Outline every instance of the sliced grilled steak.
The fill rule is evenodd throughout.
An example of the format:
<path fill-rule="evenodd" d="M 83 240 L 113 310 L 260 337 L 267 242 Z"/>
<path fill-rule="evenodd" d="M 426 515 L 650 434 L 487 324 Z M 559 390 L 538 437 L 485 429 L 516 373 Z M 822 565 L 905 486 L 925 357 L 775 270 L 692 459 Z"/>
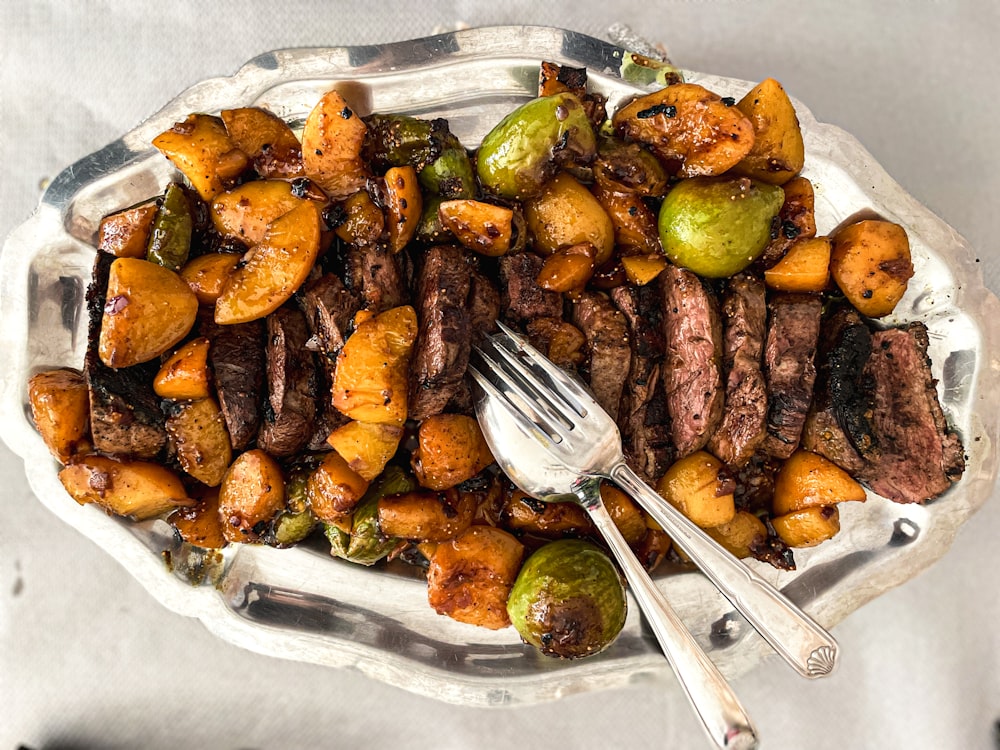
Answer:
<path fill-rule="evenodd" d="M 231 325 L 215 325 L 210 312 L 199 319 L 200 335 L 208 337 L 211 342 L 209 349 L 209 364 L 213 374 L 220 405 L 234 450 L 244 450 L 252 444 L 258 433 L 262 408 L 265 364 L 264 347 L 264 326 L 261 320 Z"/>
<path fill-rule="evenodd" d="M 672 446 L 669 430 L 669 419 L 662 393 L 661 371 L 665 354 L 662 327 L 662 313 L 658 291 L 650 285 L 636 287 L 624 285 L 610 291 L 611 299 L 624 316 L 628 326 L 631 356 L 629 373 L 621 400 L 619 423 L 622 433 L 623 447 L 627 461 L 634 470 L 649 481 L 656 481 L 668 468 L 672 458 Z"/>
<path fill-rule="evenodd" d="M 408 285 L 400 254 L 392 254 L 385 245 L 378 244 L 350 248 L 347 259 L 348 274 L 344 280 L 349 289 L 362 299 L 364 307 L 376 313 L 409 303 Z"/>
<path fill-rule="evenodd" d="M 306 447 L 314 433 L 317 398 L 317 372 L 313 353 L 306 348 L 309 331 L 304 314 L 296 308 L 284 305 L 266 318 L 266 335 L 265 352 L 267 395 L 264 413 L 258 437 L 258 445 L 274 457 L 284 457 L 292 455 Z"/>
<path fill-rule="evenodd" d="M 767 314 L 765 288 L 761 280 L 749 274 L 740 274 L 729 280 L 723 299 L 722 314 L 724 335 L 723 342 L 723 370 L 725 374 L 725 408 L 721 423 L 709 440 L 708 449 L 727 465 L 740 466 L 747 462 L 763 442 L 766 435 L 767 393 L 762 370 L 762 360 Z"/>
<path fill-rule="evenodd" d="M 598 403 L 617 421 L 625 382 L 628 378 L 631 360 L 631 352 L 625 319 L 621 312 L 615 308 L 605 295 L 595 292 L 584 292 L 574 299 L 572 305 L 572 323 L 584 333 L 588 355 L 586 370 L 590 388 Z"/>
<path fill-rule="evenodd" d="M 469 316 L 473 342 L 477 343 L 483 338 L 492 334 L 498 330 L 496 323 L 501 313 L 501 296 L 499 291 L 489 278 L 473 268 L 470 273 L 470 294 L 468 302 Z"/>
<path fill-rule="evenodd" d="M 160 398 L 153 392 L 152 384 L 159 365 L 156 361 L 114 370 L 103 364 L 98 354 L 99 338 L 111 263 L 116 259 L 107 253 L 99 252 L 96 257 L 92 281 L 86 296 L 88 311 L 88 347 L 84 362 L 84 373 L 89 392 L 91 428 L 94 447 L 102 453 L 148 458 L 156 457 L 167 445 L 165 417 L 160 408 Z"/>
<path fill-rule="evenodd" d="M 762 449 L 769 455 L 776 458 L 787 458 L 799 445 L 806 417 L 811 405 L 816 376 L 815 358 L 822 312 L 821 297 L 805 294 L 779 293 L 770 299 L 768 329 L 764 355 L 764 370 L 769 398 L 767 421 L 767 434 Z"/>
<path fill-rule="evenodd" d="M 924 502 L 940 495 L 962 476 L 965 466 L 964 450 L 960 437 L 948 427 L 939 401 L 927 354 L 928 336 L 926 327 L 921 322 L 913 322 L 903 327 L 877 331 L 872 336 L 872 351 L 864 371 L 874 379 L 875 407 L 875 427 L 879 440 L 880 454 L 862 474 L 861 479 L 876 492 L 896 502 Z"/>
<path fill-rule="evenodd" d="M 667 407 L 671 422 L 671 435 L 678 456 L 683 457 L 704 447 L 721 420 L 724 402 L 724 393 L 721 374 L 722 342 L 721 321 L 716 296 L 695 274 L 670 264 L 658 277 L 663 303 L 663 323 L 666 357 L 663 377 Z"/>
<path fill-rule="evenodd" d="M 416 297 L 419 331 L 414 347 L 410 370 L 409 417 L 419 420 L 440 413 L 460 388 L 468 365 L 472 334 L 468 304 L 471 282 L 470 268 L 461 249 L 450 246 L 434 246 L 427 251 L 417 278 Z"/>
<path fill-rule="evenodd" d="M 523 323 L 539 317 L 550 317 L 561 318 L 563 314 L 562 294 L 541 288 L 536 280 L 544 261 L 540 256 L 530 252 L 520 252 L 503 256 L 499 262 L 503 313 L 506 320 L 515 323 Z"/>

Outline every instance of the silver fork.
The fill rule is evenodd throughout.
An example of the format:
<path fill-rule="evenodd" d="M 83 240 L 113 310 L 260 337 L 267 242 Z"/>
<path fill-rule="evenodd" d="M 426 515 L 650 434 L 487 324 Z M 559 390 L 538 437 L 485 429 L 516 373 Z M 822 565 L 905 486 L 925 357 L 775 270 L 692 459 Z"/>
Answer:
<path fill-rule="evenodd" d="M 652 489 L 625 464 L 618 427 L 581 384 L 546 358 L 516 332 L 499 322 L 501 332 L 483 342 L 477 349 L 485 367 L 471 373 L 491 399 L 503 404 L 511 419 L 525 434 L 534 437 L 533 451 L 518 457 L 509 456 L 502 435 L 497 434 L 497 455 L 503 456 L 521 470 L 543 457 L 551 469 L 561 468 L 579 477 L 581 483 L 590 478 L 608 478 L 636 499 L 719 590 L 775 650 L 802 675 L 813 679 L 831 673 L 837 664 L 838 646 L 832 636 L 774 587 L 715 542 Z"/>
<path fill-rule="evenodd" d="M 485 393 L 477 400 L 476 409 L 486 439 L 501 467 L 515 484 L 530 495 L 546 502 L 576 501 L 583 507 L 617 559 L 633 593 L 678 680 L 709 737 L 717 747 L 727 750 L 751 750 L 757 747 L 756 731 L 738 699 L 715 665 L 696 641 L 635 557 L 602 502 L 599 477 L 582 475 L 565 467 L 550 454 L 540 450 L 534 429 L 522 419 L 507 400 L 500 386 L 493 385 L 499 379 L 486 377 L 472 365 L 470 371 Z"/>

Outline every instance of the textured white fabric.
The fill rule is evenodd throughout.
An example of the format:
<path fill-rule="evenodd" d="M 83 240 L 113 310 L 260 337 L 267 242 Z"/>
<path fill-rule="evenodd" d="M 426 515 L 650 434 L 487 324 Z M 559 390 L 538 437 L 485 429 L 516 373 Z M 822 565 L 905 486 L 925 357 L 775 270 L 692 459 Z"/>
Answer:
<path fill-rule="evenodd" d="M 530 23 L 563 26 L 602 37 L 611 22 L 624 21 L 649 40 L 666 43 L 675 61 L 686 67 L 754 80 L 773 75 L 817 115 L 854 133 L 895 178 L 977 247 L 988 286 L 1000 290 L 995 222 L 1000 170 L 997 145 L 1000 6 L 990 1 L 791 2 L 582 0 L 564 4 L 532 2 L 324 2 L 320 0 L 172 2 L 34 0 L 0 3 L 0 232 L 5 235 L 31 213 L 45 179 L 124 132 L 185 87 L 205 77 L 229 74 L 257 53 L 279 47 L 368 43 L 416 37 L 462 24 Z M 0 508 L 0 747 L 173 748 L 395 747 L 480 748 L 701 748 L 704 740 L 681 695 L 641 686 L 571 697 L 553 704 L 512 710 L 460 709 L 399 691 L 350 673 L 245 653 L 213 637 L 197 622 L 172 614 L 153 601 L 115 561 L 42 508 L 27 488 L 19 460 L 0 445 Z M 1000 608 L 995 551 L 1000 532 L 1000 509 L 995 497 L 962 530 L 953 549 L 929 571 L 863 608 L 834 629 L 844 651 L 840 671 L 830 679 L 808 683 L 774 660 L 736 682 L 735 687 L 756 720 L 766 748 L 992 748 L 1000 707 Z"/>

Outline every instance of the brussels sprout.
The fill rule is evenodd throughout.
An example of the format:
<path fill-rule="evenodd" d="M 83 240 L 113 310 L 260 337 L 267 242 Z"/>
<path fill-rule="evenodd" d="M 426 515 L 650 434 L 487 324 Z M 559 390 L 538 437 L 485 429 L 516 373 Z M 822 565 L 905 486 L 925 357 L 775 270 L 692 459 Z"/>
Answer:
<path fill-rule="evenodd" d="M 505 197 L 519 199 L 536 194 L 561 165 L 571 161 L 588 162 L 596 153 L 596 138 L 582 102 L 574 95 L 568 92 L 530 100 L 509 114 L 484 137 L 477 156 L 477 171 L 481 183 L 486 190 Z"/>
<path fill-rule="evenodd" d="M 443 146 L 440 156 L 419 171 L 419 182 L 423 188 L 437 195 L 447 198 L 470 198 L 474 196 L 476 188 L 475 175 L 468 153 L 457 137 L 450 133 L 443 139 Z"/>
<path fill-rule="evenodd" d="M 374 166 L 381 168 L 410 165 L 419 171 L 439 157 L 443 150 L 444 140 L 450 133 L 447 122 L 441 119 L 427 120 L 400 114 L 374 114 L 364 120 L 368 128 L 365 143 L 365 153 Z"/>
<path fill-rule="evenodd" d="M 187 261 L 190 251 L 193 224 L 190 206 L 183 187 L 176 183 L 170 183 L 166 189 L 152 225 L 147 248 L 147 260 L 175 271 Z"/>
<path fill-rule="evenodd" d="M 280 514 L 273 523 L 273 544 L 283 547 L 293 545 L 303 540 L 316 527 L 317 519 L 308 509 L 299 513 L 287 512 Z"/>
<path fill-rule="evenodd" d="M 534 646 L 546 655 L 565 658 L 577 658 L 596 654 L 610 645 L 624 626 L 627 608 L 624 589 L 619 572 L 608 556 L 592 543 L 575 539 L 563 539 L 546 544 L 533 553 L 524 564 L 515 582 L 508 601 L 507 609 L 512 623 L 524 641 Z"/>
<path fill-rule="evenodd" d="M 382 497 L 414 491 L 419 486 L 414 478 L 401 467 L 393 465 L 386 468 L 382 475 L 372 484 L 353 513 L 351 533 L 347 533 L 333 525 L 325 525 L 325 531 L 333 555 L 358 564 L 372 565 L 387 555 L 399 542 L 398 538 L 384 536 L 378 526 L 377 519 L 378 502 Z"/>
<path fill-rule="evenodd" d="M 658 224 L 660 238 L 665 254 L 674 263 L 704 277 L 717 278 L 729 277 L 743 270 L 759 257 L 771 238 L 772 225 L 784 201 L 784 194 L 780 187 L 753 181 L 747 178 L 689 178 L 676 184 L 665 197 L 659 211 Z"/>

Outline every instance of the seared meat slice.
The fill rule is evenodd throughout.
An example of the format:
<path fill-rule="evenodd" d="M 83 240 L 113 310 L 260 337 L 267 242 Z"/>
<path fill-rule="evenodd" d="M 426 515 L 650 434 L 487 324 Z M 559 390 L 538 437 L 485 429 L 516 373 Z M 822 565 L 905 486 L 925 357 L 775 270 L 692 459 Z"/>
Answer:
<path fill-rule="evenodd" d="M 799 445 L 805 420 L 811 405 L 816 375 L 815 359 L 822 312 L 822 301 L 820 297 L 806 294 L 782 293 L 776 295 L 770 300 L 768 330 L 764 354 L 764 369 L 769 399 L 767 422 L 767 434 L 762 449 L 769 455 L 776 458 L 787 458 Z"/>
<path fill-rule="evenodd" d="M 302 450 L 308 443 L 314 432 L 317 400 L 317 372 L 313 355 L 306 347 L 309 331 L 304 314 L 296 308 L 285 305 L 266 317 L 266 334 L 265 355 L 267 386 L 267 397 L 257 445 L 276 457 L 290 456 Z"/>
<path fill-rule="evenodd" d="M 586 337 L 588 356 L 586 367 L 590 389 L 598 402 L 613 418 L 617 420 L 625 383 L 629 375 L 631 352 L 625 318 L 611 303 L 605 295 L 595 292 L 583 292 L 572 302 L 572 322 Z"/>
<path fill-rule="evenodd" d="M 924 502 L 938 496 L 961 478 L 965 467 L 964 449 L 960 437 L 948 427 L 938 398 L 927 352 L 928 334 L 924 323 L 914 322 L 903 327 L 877 331 L 872 336 L 872 350 L 864 371 L 874 380 L 874 419 L 881 452 L 860 477 L 872 490 L 896 502 Z"/>
<path fill-rule="evenodd" d="M 417 278 L 416 298 L 419 332 L 415 343 L 410 368 L 409 417 L 419 420 L 440 413 L 461 387 L 469 359 L 472 333 L 468 303 L 471 285 L 470 267 L 462 250 L 451 246 L 434 246 L 427 251 Z"/>
<path fill-rule="evenodd" d="M 723 341 L 723 369 L 726 379 L 725 408 L 721 423 L 710 439 L 708 445 L 709 450 L 725 463 L 732 466 L 741 466 L 753 455 L 766 436 L 767 392 L 761 365 L 765 333 L 767 309 L 764 283 L 751 274 L 741 274 L 729 279 L 723 299 L 722 310 L 724 336 Z"/>
<path fill-rule="evenodd" d="M 350 248 L 347 259 L 348 272 L 344 280 L 349 289 L 362 299 L 364 307 L 376 313 L 409 303 L 408 285 L 405 270 L 402 265 L 400 254 L 392 254 L 385 245 L 377 244 Z"/>
<path fill-rule="evenodd" d="M 656 481 L 668 468 L 672 457 L 672 447 L 669 430 L 669 419 L 662 393 L 661 373 L 665 351 L 659 295 L 654 287 L 648 285 L 637 287 L 623 285 L 610 291 L 611 299 L 624 316 L 628 326 L 631 356 L 629 373 L 621 400 L 619 424 L 622 432 L 623 448 L 629 465 L 638 473 L 649 481 Z"/>
<path fill-rule="evenodd" d="M 530 252 L 519 252 L 501 257 L 499 264 L 503 312 L 505 320 L 516 323 L 523 323 L 539 317 L 550 317 L 561 318 L 563 314 L 562 294 L 541 288 L 536 280 L 544 261 L 540 256 Z"/>
<path fill-rule="evenodd" d="M 231 325 L 216 325 L 209 314 L 200 318 L 200 335 L 210 338 L 209 364 L 213 374 L 220 405 L 234 450 L 240 451 L 249 447 L 257 437 L 262 409 L 262 394 L 264 382 L 264 326 L 261 320 Z"/>
<path fill-rule="evenodd" d="M 494 284 L 484 275 L 473 268 L 470 273 L 470 279 L 471 283 L 468 303 L 473 342 L 477 343 L 485 337 L 494 334 L 498 329 L 496 323 L 501 313 L 501 298 L 500 293 Z"/>
<path fill-rule="evenodd" d="M 663 323 L 666 357 L 663 377 L 667 407 L 671 422 L 671 435 L 678 456 L 683 457 L 704 447 L 721 420 L 724 400 L 721 371 L 722 347 L 722 333 L 718 302 L 713 292 L 693 273 L 669 264 L 658 277 L 663 303 Z"/>
<path fill-rule="evenodd" d="M 165 417 L 160 408 L 160 400 L 151 387 L 159 365 L 155 361 L 120 369 L 108 368 L 101 360 L 98 353 L 99 338 L 111 263 L 116 259 L 107 253 L 99 252 L 95 261 L 93 277 L 86 296 L 88 311 L 88 346 L 84 362 L 84 374 L 89 394 L 91 426 L 94 448 L 103 453 L 148 458 L 156 457 L 167 445 Z"/>

